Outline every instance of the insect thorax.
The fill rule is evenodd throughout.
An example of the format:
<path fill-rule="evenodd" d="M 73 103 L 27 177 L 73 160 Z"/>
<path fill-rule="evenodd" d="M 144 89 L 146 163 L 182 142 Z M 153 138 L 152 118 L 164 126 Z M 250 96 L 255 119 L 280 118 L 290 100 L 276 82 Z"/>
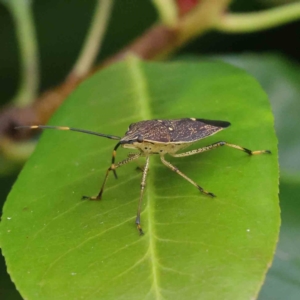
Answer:
<path fill-rule="evenodd" d="M 146 154 L 165 154 L 169 153 L 172 154 L 178 152 L 178 151 L 187 147 L 193 143 L 161 143 L 155 142 L 157 143 L 151 142 L 147 142 L 145 141 L 141 143 L 136 142 L 131 144 L 123 144 L 122 146 L 125 148 L 133 149 L 137 149 Z"/>

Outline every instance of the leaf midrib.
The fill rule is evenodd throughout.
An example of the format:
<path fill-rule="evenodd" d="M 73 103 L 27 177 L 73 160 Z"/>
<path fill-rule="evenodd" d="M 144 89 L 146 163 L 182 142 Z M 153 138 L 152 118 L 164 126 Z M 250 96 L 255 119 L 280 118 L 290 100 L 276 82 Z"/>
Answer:
<path fill-rule="evenodd" d="M 155 229 L 154 222 L 151 221 L 154 219 L 154 184 L 151 176 L 148 175 L 146 183 L 147 188 L 144 197 L 144 201 L 147 197 L 147 204 L 146 208 L 141 213 L 147 214 L 148 224 L 148 229 L 143 238 L 148 239 L 149 246 L 148 248 L 148 252 L 151 268 L 153 275 L 153 281 L 151 289 L 154 291 L 155 297 L 157 299 L 162 299 L 162 296 L 160 292 L 159 281 L 158 263 L 157 259 L 155 233 Z M 136 96 L 133 100 L 137 102 L 138 112 L 140 112 L 141 120 L 147 120 L 152 119 L 152 116 L 150 106 L 150 96 L 148 90 L 147 81 L 141 66 L 139 59 L 133 56 L 127 57 L 127 64 L 131 79 L 133 83 Z M 151 165 L 151 158 L 150 163 Z"/>

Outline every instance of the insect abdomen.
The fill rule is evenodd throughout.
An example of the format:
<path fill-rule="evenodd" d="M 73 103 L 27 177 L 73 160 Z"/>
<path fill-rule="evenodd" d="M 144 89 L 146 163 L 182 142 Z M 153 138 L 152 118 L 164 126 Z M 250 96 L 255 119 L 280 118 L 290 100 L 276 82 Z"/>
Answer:
<path fill-rule="evenodd" d="M 142 142 L 144 143 L 140 143 L 126 144 L 122 145 L 124 148 L 137 149 L 146 154 L 160 154 L 175 153 L 184 148 L 188 147 L 191 143 L 162 143 Z"/>

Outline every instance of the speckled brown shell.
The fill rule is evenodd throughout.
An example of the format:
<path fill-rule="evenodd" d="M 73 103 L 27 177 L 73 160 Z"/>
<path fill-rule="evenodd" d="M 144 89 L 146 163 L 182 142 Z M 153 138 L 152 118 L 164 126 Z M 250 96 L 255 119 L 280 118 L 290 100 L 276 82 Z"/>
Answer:
<path fill-rule="evenodd" d="M 216 133 L 231 125 L 226 121 L 211 120 L 191 118 L 182 118 L 184 119 L 164 120 L 149 120 L 137 122 L 130 125 L 125 135 L 121 140 L 122 142 L 142 139 L 145 141 L 161 143 L 189 143 L 194 142 Z"/>

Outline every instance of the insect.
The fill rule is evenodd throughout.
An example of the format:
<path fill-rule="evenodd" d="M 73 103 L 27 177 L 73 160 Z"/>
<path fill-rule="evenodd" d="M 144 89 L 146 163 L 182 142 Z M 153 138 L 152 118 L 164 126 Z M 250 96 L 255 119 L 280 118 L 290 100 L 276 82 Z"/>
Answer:
<path fill-rule="evenodd" d="M 202 193 L 212 197 L 216 196 L 212 193 L 207 191 L 200 186 L 165 159 L 165 155 L 168 154 L 174 157 L 184 157 L 208 151 L 221 146 L 228 146 L 247 153 L 247 154 L 252 155 L 267 153 L 272 153 L 268 150 L 264 150 L 252 151 L 243 147 L 223 141 L 216 142 L 207 146 L 181 153 L 176 153 L 183 149 L 202 139 L 212 135 L 230 126 L 229 122 L 225 121 L 189 118 L 183 118 L 181 119 L 160 120 L 158 119 L 141 121 L 136 123 L 131 124 L 123 137 L 99 133 L 70 127 L 33 125 L 35 126 L 20 126 L 15 129 L 23 128 L 36 129 L 47 129 L 68 130 L 75 131 L 107 138 L 119 141 L 113 149 L 111 165 L 106 172 L 103 183 L 99 192 L 96 196 L 83 196 L 82 199 L 97 200 L 101 200 L 107 179 L 111 171 L 117 179 L 116 169 L 137 159 L 142 156 L 146 157 L 146 161 L 143 172 L 140 188 L 140 195 L 135 223 L 140 234 L 143 234 L 140 215 L 143 196 L 146 184 L 146 179 L 149 168 L 149 159 L 150 155 L 156 154 L 160 156 L 161 162 L 193 185 Z M 139 150 L 133 154 L 129 154 L 127 158 L 119 162 L 115 163 L 116 153 L 119 146 L 126 148 Z"/>

